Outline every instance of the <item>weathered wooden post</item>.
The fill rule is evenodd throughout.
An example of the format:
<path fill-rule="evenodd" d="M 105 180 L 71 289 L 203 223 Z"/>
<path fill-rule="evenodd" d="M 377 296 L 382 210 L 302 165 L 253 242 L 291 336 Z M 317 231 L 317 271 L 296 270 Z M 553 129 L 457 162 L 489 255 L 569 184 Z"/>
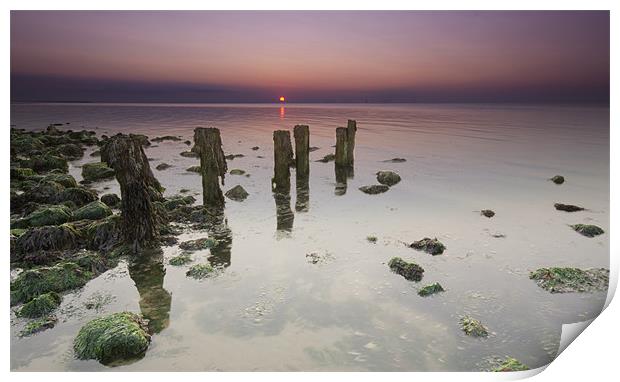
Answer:
<path fill-rule="evenodd" d="M 307 212 L 309 208 L 309 127 L 306 125 L 297 125 L 294 127 L 295 149 L 296 171 L 296 197 L 295 210 L 299 212 Z"/>
<path fill-rule="evenodd" d="M 272 189 L 275 193 L 290 195 L 290 167 L 293 162 L 293 154 L 290 137 L 290 132 L 285 130 L 278 130 L 273 132 L 274 148 L 274 176 L 272 180 Z"/>
<path fill-rule="evenodd" d="M 336 166 L 340 166 L 343 167 L 349 165 L 348 156 L 348 135 L 347 128 L 341 127 L 336 128 L 336 139 L 335 162 Z"/>
<path fill-rule="evenodd" d="M 153 175 L 147 158 L 139 141 L 126 135 L 119 134 L 107 140 L 101 148 L 101 159 L 114 169 L 117 181 L 120 185 L 122 202 L 121 203 L 121 228 L 125 242 L 133 247 L 135 253 L 144 245 L 157 239 L 159 235 L 158 226 L 162 219 L 158 215 L 152 201 L 162 199 L 161 186 Z"/>
<path fill-rule="evenodd" d="M 225 204 L 224 196 L 220 187 L 220 176 L 221 178 L 221 184 L 224 185 L 224 180 L 227 170 L 227 166 L 222 147 L 222 143 L 219 129 L 215 128 L 196 128 L 194 131 L 194 140 L 195 144 L 191 151 L 198 153 L 200 158 L 203 192 L 203 206 L 208 207 L 219 207 Z"/>
<path fill-rule="evenodd" d="M 354 162 L 354 156 L 355 140 L 357 128 L 356 120 L 348 120 L 347 125 L 347 160 L 349 166 L 353 166 Z"/>

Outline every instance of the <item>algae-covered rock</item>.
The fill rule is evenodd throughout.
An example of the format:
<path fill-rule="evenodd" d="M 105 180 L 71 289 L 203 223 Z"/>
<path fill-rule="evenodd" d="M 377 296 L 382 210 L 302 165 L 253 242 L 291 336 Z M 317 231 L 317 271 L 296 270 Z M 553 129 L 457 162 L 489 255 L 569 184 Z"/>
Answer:
<path fill-rule="evenodd" d="M 501 364 L 491 370 L 494 372 L 505 372 L 522 371 L 529 370 L 529 367 L 514 358 L 507 357 Z"/>
<path fill-rule="evenodd" d="M 19 317 L 36 318 L 46 316 L 53 311 L 60 305 L 62 298 L 58 293 L 54 292 L 48 292 L 32 299 L 29 302 L 25 303 L 17 313 Z"/>
<path fill-rule="evenodd" d="M 191 151 L 185 151 L 178 154 L 184 157 L 197 158 L 199 157 L 198 153 Z"/>
<path fill-rule="evenodd" d="M 327 163 L 335 160 L 335 154 L 327 154 L 322 158 L 316 161 L 317 162 Z"/>
<path fill-rule="evenodd" d="M 406 162 L 406 159 L 402 158 L 394 158 L 386 160 L 382 161 L 384 162 L 395 163 L 401 163 Z"/>
<path fill-rule="evenodd" d="M 51 225 L 59 225 L 68 222 L 72 217 L 71 211 L 68 207 L 61 205 L 57 205 L 39 209 L 33 212 L 24 218 L 28 226 L 35 227 Z"/>
<path fill-rule="evenodd" d="M 61 198 L 62 192 L 66 189 L 61 184 L 53 181 L 46 180 L 42 180 L 36 185 L 27 191 L 25 193 L 25 200 L 29 202 L 46 203 L 53 203 Z"/>
<path fill-rule="evenodd" d="M 565 182 L 565 178 L 564 177 L 560 175 L 556 175 L 549 179 L 556 184 L 563 184 Z"/>
<path fill-rule="evenodd" d="M 556 210 L 558 210 L 568 212 L 573 212 L 582 211 L 585 209 L 584 208 L 574 205 L 559 203 L 555 203 L 554 206 Z"/>
<path fill-rule="evenodd" d="M 413 249 L 422 250 L 432 255 L 438 255 L 443 253 L 446 248 L 437 238 L 431 239 L 426 237 L 422 239 L 417 241 L 415 241 L 408 246 Z"/>
<path fill-rule="evenodd" d="M 102 180 L 111 179 L 115 177 L 115 171 L 111 168 L 104 162 L 90 162 L 92 163 L 87 163 L 82 166 L 82 176 L 85 180 L 93 182 Z"/>
<path fill-rule="evenodd" d="M 377 242 L 378 238 L 375 236 L 367 236 L 366 239 L 368 242 L 375 244 Z"/>
<path fill-rule="evenodd" d="M 121 228 L 121 219 L 120 215 L 112 215 L 104 219 L 93 222 L 86 227 L 87 244 L 89 249 L 98 250 L 109 251 L 118 244 L 120 244 L 122 235 Z"/>
<path fill-rule="evenodd" d="M 57 169 L 65 173 L 68 171 L 68 164 L 66 159 L 58 156 L 45 154 L 31 157 L 27 162 L 27 167 L 31 168 L 38 173 L 42 173 Z"/>
<path fill-rule="evenodd" d="M 160 171 L 166 170 L 167 169 L 171 167 L 173 167 L 172 166 L 166 163 L 159 163 L 155 168 Z"/>
<path fill-rule="evenodd" d="M 199 239 L 191 240 L 180 243 L 179 248 L 183 250 L 190 251 L 195 251 L 207 249 L 215 247 L 217 244 L 217 240 L 210 238 L 201 238 Z"/>
<path fill-rule="evenodd" d="M 11 303 L 27 302 L 40 295 L 50 292 L 61 292 L 83 286 L 89 280 L 93 277 L 92 273 L 83 269 L 77 264 L 73 262 L 64 262 L 51 267 L 42 267 L 26 270 L 18 275 L 16 279 L 11 284 Z"/>
<path fill-rule="evenodd" d="M 556 267 L 550 268 L 542 268 L 530 273 L 530 279 L 535 280 L 538 286 L 552 293 L 586 292 L 603 291 L 607 290 L 609 281 L 609 270 L 601 268 L 584 269 L 566 267 L 564 268 Z"/>
<path fill-rule="evenodd" d="M 53 316 L 49 316 L 44 318 L 39 319 L 29 322 L 19 334 L 20 337 L 26 337 L 54 327 L 57 322 L 57 318 Z"/>
<path fill-rule="evenodd" d="M 149 346 L 151 338 L 147 331 L 147 321 L 136 314 L 129 312 L 120 312 L 95 319 L 89 322 L 81 328 L 73 343 L 74 353 L 78 359 L 95 359 L 105 365 L 130 361 L 142 358 Z"/>
<path fill-rule="evenodd" d="M 173 257 L 169 260 L 169 264 L 175 266 L 180 266 L 185 265 L 192 262 L 193 261 L 190 254 L 186 253 L 181 254 Z"/>
<path fill-rule="evenodd" d="M 201 172 L 201 166 L 197 165 L 193 166 L 191 166 L 186 169 L 186 171 L 190 172 L 199 173 Z"/>
<path fill-rule="evenodd" d="M 72 143 L 63 144 L 58 146 L 54 149 L 54 152 L 62 156 L 68 160 L 76 160 L 82 158 L 84 154 L 84 149 L 80 146 L 76 144 Z"/>
<path fill-rule="evenodd" d="M 469 316 L 465 316 L 460 319 L 461 328 L 467 335 L 475 337 L 487 337 L 489 333 L 488 334 L 488 330 L 480 321 Z"/>
<path fill-rule="evenodd" d="M 17 238 L 16 245 L 16 250 L 21 253 L 29 253 L 38 251 L 61 250 L 73 249 L 77 247 L 79 239 L 79 233 L 72 227 L 66 224 L 58 226 L 50 226 L 34 227 L 29 229 Z"/>
<path fill-rule="evenodd" d="M 367 194 L 371 194 L 371 195 L 383 193 L 389 190 L 389 186 L 385 185 L 370 185 L 368 186 L 363 186 L 359 188 L 359 190 Z"/>
<path fill-rule="evenodd" d="M 198 264 L 193 266 L 186 272 L 186 276 L 196 279 L 203 279 L 213 275 L 215 273 L 215 269 L 209 264 Z"/>
<path fill-rule="evenodd" d="M 31 168 L 19 167 L 11 167 L 10 170 L 10 179 L 15 180 L 23 180 L 30 177 L 34 176 L 37 174 Z"/>
<path fill-rule="evenodd" d="M 587 237 L 594 237 L 600 235 L 604 233 L 604 230 L 599 227 L 595 225 L 579 224 L 571 225 L 571 227 L 577 232 Z"/>
<path fill-rule="evenodd" d="M 481 210 L 481 215 L 487 217 L 487 218 L 491 218 L 491 217 L 495 216 L 495 212 L 489 209 L 485 209 Z"/>
<path fill-rule="evenodd" d="M 97 194 L 95 191 L 87 189 L 83 187 L 70 187 L 72 188 L 67 188 L 62 191 L 57 198 L 57 202 L 71 202 L 75 204 L 75 206 L 80 207 L 97 200 Z"/>
<path fill-rule="evenodd" d="M 74 220 L 96 220 L 104 218 L 108 216 L 112 215 L 112 210 L 105 204 L 97 200 L 86 205 L 80 208 L 74 212 Z"/>
<path fill-rule="evenodd" d="M 79 187 L 74 177 L 68 174 L 49 173 L 51 174 L 49 174 L 44 176 L 42 180 L 48 181 L 52 181 L 58 183 L 67 188 L 75 187 Z"/>
<path fill-rule="evenodd" d="M 396 273 L 402 276 L 406 279 L 410 281 L 419 281 L 423 278 L 424 269 L 418 265 L 412 262 L 410 264 L 399 257 L 394 257 L 389 261 L 388 265 L 391 270 Z"/>
<path fill-rule="evenodd" d="M 255 151 L 259 150 L 259 146 L 254 146 L 251 148 L 254 152 Z"/>
<path fill-rule="evenodd" d="M 244 170 L 238 169 L 231 169 L 229 172 L 229 174 L 234 175 L 244 175 L 246 172 Z"/>
<path fill-rule="evenodd" d="M 181 141 L 182 139 L 182 138 L 175 136 L 165 135 L 167 136 L 156 137 L 152 139 L 151 138 L 151 142 L 158 143 L 160 143 L 164 141 Z"/>
<path fill-rule="evenodd" d="M 106 194 L 102 195 L 100 200 L 106 205 L 112 208 L 119 206 L 121 200 L 119 196 L 113 193 L 108 193 L 110 194 Z"/>
<path fill-rule="evenodd" d="M 381 184 L 389 186 L 393 186 L 401 181 L 401 177 L 396 173 L 392 171 L 380 171 L 376 173 L 376 175 L 377 181 Z"/>
<path fill-rule="evenodd" d="M 242 154 L 228 154 L 230 155 L 225 155 L 225 159 L 228 160 L 234 160 L 236 158 L 240 158 L 245 156 Z"/>
<path fill-rule="evenodd" d="M 418 291 L 418 295 L 424 297 L 444 291 L 443 287 L 437 282 L 423 287 Z"/>
<path fill-rule="evenodd" d="M 189 195 L 184 196 L 182 195 L 176 195 L 171 197 L 167 198 L 163 205 L 167 210 L 173 210 L 181 206 L 188 206 L 193 204 L 197 200 L 193 196 Z"/>
<path fill-rule="evenodd" d="M 236 185 L 236 186 L 226 191 L 225 196 L 232 200 L 237 201 L 244 201 L 249 195 L 245 189 L 240 185 Z"/>

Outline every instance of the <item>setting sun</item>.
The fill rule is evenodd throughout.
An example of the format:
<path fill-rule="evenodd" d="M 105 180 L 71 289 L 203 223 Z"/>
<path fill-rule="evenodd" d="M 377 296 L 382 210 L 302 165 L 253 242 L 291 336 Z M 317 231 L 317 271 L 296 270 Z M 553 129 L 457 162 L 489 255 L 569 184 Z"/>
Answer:
<path fill-rule="evenodd" d="M 280 96 L 279 99 L 280 102 L 285 102 L 285 97 L 284 96 Z"/>

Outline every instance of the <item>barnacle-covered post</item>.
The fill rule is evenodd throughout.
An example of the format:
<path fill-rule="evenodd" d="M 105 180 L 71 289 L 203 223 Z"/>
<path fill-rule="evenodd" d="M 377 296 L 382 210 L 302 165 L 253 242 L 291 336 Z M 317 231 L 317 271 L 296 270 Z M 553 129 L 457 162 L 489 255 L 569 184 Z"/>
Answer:
<path fill-rule="evenodd" d="M 146 244 L 158 239 L 158 226 L 161 221 L 154 206 L 153 202 L 162 198 L 160 185 L 153 175 L 148 160 L 140 143 L 137 139 L 123 134 L 119 134 L 105 141 L 101 149 L 101 159 L 114 169 L 121 191 L 121 230 L 123 234 L 124 241 L 132 246 L 135 253 Z"/>
<path fill-rule="evenodd" d="M 293 163 L 293 152 L 290 137 L 290 132 L 285 130 L 278 130 L 273 132 L 274 148 L 274 176 L 272 180 L 272 190 L 276 193 L 290 195 L 290 167 Z"/>
<path fill-rule="evenodd" d="M 295 150 L 296 172 L 296 197 L 295 210 L 299 212 L 307 212 L 309 205 L 309 127 L 306 125 L 296 125 L 294 128 Z"/>
<path fill-rule="evenodd" d="M 222 147 L 222 143 L 219 129 L 215 128 L 196 128 L 194 136 L 195 147 L 191 150 L 199 154 L 201 166 L 201 170 L 203 191 L 203 205 L 206 207 L 219 207 L 224 206 L 225 202 L 223 194 L 220 187 L 220 176 L 221 178 L 221 184 L 224 185 L 224 180 L 227 170 L 227 166 Z"/>

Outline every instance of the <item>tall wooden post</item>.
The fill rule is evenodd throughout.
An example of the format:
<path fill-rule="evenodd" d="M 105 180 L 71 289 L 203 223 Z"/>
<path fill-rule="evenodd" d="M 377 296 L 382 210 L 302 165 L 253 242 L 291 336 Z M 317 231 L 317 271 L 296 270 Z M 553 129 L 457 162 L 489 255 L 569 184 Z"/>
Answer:
<path fill-rule="evenodd" d="M 161 221 L 152 202 L 162 198 L 160 185 L 153 175 L 147 158 L 139 141 L 126 135 L 119 134 L 107 140 L 101 148 L 101 159 L 115 170 L 115 174 L 121 190 L 121 228 L 125 242 L 133 247 L 134 253 L 147 243 L 155 241 L 158 237 L 158 225 Z"/>
<path fill-rule="evenodd" d="M 354 162 L 354 156 L 355 140 L 357 128 L 356 120 L 348 120 L 347 127 L 347 161 L 348 161 L 347 165 L 353 166 Z"/>
<path fill-rule="evenodd" d="M 348 148 L 348 133 L 347 128 L 341 127 L 336 128 L 336 139 L 335 162 L 336 166 L 344 167 L 349 165 L 348 156 L 349 149 Z"/>
<path fill-rule="evenodd" d="M 206 207 L 219 207 L 224 206 L 225 202 L 223 194 L 220 187 L 220 177 L 221 179 L 221 184 L 224 185 L 224 180 L 227 170 L 227 166 L 222 147 L 222 143 L 219 129 L 215 128 L 196 128 L 194 135 L 195 147 L 191 150 L 199 154 L 201 165 L 201 169 L 203 192 L 203 205 Z"/>
<path fill-rule="evenodd" d="M 290 167 L 293 162 L 293 154 L 290 137 L 290 132 L 285 130 L 279 130 L 273 132 L 274 148 L 274 176 L 272 180 L 272 189 L 275 193 L 290 195 Z"/>
<path fill-rule="evenodd" d="M 297 177 L 309 177 L 309 127 L 306 125 L 296 125 L 294 128 L 295 150 L 296 172 Z"/>

